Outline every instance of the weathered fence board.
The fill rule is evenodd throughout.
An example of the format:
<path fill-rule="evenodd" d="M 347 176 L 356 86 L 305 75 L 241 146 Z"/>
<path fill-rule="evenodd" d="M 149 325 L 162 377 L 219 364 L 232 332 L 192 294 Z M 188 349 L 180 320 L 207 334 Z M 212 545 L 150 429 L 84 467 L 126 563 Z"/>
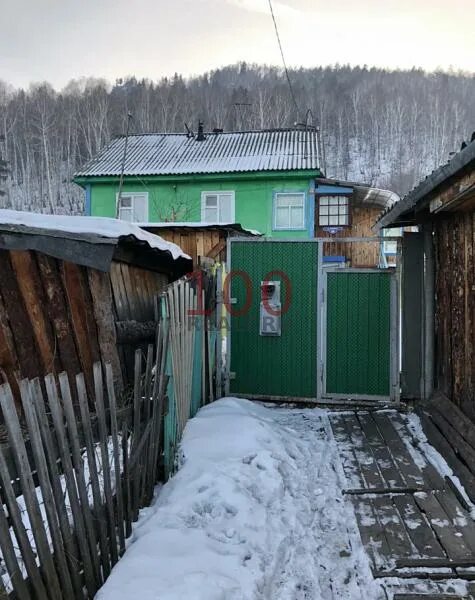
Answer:
<path fill-rule="evenodd" d="M 0 591 L 22 600 L 92 599 L 124 551 L 133 521 L 137 520 L 140 508 L 150 504 L 157 481 L 174 470 L 174 454 L 187 421 L 214 392 L 214 364 L 207 363 L 217 353 L 205 331 L 196 336 L 196 327 L 204 325 L 205 317 L 196 315 L 198 293 L 190 280 L 184 279 L 172 285 L 154 310 L 159 320 L 154 344 L 135 352 L 134 388 L 127 395 L 116 375 L 117 364 L 91 362 L 100 350 L 72 350 L 75 343 L 87 344 L 87 318 L 82 307 L 76 307 L 74 317 L 65 325 L 64 307 L 55 307 L 52 329 L 62 330 L 62 349 L 57 364 L 69 371 L 20 381 L 12 368 L 11 374 L 18 383 L 23 413 L 18 416 L 10 383 L 0 384 L 0 405 L 10 445 L 0 447 L 0 544 L 5 569 L 0 578 Z M 75 267 L 62 271 L 63 287 L 58 287 L 61 280 L 57 266 L 47 260 L 43 264 L 42 280 L 51 283 L 45 293 L 60 302 L 66 289 L 72 294 L 86 275 Z M 37 342 L 46 347 L 48 339 L 44 321 L 33 333 Z M 77 372 L 71 388 L 72 364 L 92 367 L 88 373 Z M 31 305 L 34 289 L 25 284 L 24 296 Z M 27 271 L 32 267 L 22 254 L 17 266 Z M 145 297 L 136 297 L 137 307 L 145 311 Z M 49 355 L 43 347 L 42 357 Z M 202 377 L 193 376 L 198 369 Z"/>

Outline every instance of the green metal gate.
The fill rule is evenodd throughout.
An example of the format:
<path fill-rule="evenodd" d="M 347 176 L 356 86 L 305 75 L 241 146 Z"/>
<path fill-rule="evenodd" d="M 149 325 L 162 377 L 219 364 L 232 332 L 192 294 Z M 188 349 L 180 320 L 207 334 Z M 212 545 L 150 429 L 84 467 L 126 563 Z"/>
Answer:
<path fill-rule="evenodd" d="M 326 268 L 323 259 L 323 244 L 329 240 L 289 240 L 236 238 L 229 241 L 227 284 L 223 287 L 228 288 L 228 325 L 227 392 L 251 398 L 307 399 L 316 401 L 365 400 L 398 400 L 398 380 L 397 289 L 395 269 Z M 260 329 L 261 285 L 268 280 L 279 282 L 282 298 L 281 330 L 278 335 L 263 335 Z"/>
<path fill-rule="evenodd" d="M 228 252 L 228 273 L 225 288 L 229 287 L 231 299 L 227 320 L 231 322 L 230 341 L 230 371 L 229 392 L 250 396 L 276 396 L 316 399 L 317 334 L 317 276 L 318 254 L 317 244 L 312 241 L 232 240 Z M 260 336 L 259 329 L 260 292 L 261 284 L 266 278 L 280 281 L 282 290 L 281 336 Z"/>
<path fill-rule="evenodd" d="M 397 295 L 396 274 L 394 269 L 328 269 L 323 272 L 322 283 L 322 300 L 320 346 L 320 376 L 319 395 L 321 399 L 396 400 L 398 372 L 397 355 Z"/>

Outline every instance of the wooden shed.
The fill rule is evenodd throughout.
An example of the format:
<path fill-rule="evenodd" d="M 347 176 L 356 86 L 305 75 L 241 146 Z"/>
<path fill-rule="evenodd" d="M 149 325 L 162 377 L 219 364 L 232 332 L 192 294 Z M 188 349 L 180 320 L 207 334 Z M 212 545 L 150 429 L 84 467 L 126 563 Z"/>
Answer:
<path fill-rule="evenodd" d="M 257 231 L 243 228 L 239 223 L 225 224 L 211 224 L 199 222 L 160 222 L 139 224 L 145 230 L 155 234 L 166 240 L 176 244 L 193 259 L 193 268 L 198 266 L 201 258 L 207 258 L 223 264 L 226 260 L 227 241 L 230 237 L 239 236 L 257 236 L 262 235 Z"/>
<path fill-rule="evenodd" d="M 151 325 L 156 320 L 156 297 L 169 283 L 191 270 L 191 260 L 179 247 L 133 225 L 113 219 L 100 218 L 42 215 L 8 210 L 0 210 L 0 381 L 8 382 L 18 394 L 18 381 L 23 378 L 33 378 L 65 370 L 71 378 L 81 371 L 86 375 L 88 387 L 92 386 L 92 364 L 98 360 L 111 363 L 118 388 L 131 382 L 132 374 L 130 361 L 133 348 L 150 336 Z"/>
<path fill-rule="evenodd" d="M 403 199 L 381 217 L 378 225 L 385 227 L 417 225 L 421 232 L 405 234 L 403 245 L 403 393 L 408 397 L 428 399 L 435 391 L 443 394 L 461 408 L 466 415 L 475 421 L 475 271 L 474 267 L 475 245 L 475 133 L 470 141 L 444 165 L 434 171 Z"/>

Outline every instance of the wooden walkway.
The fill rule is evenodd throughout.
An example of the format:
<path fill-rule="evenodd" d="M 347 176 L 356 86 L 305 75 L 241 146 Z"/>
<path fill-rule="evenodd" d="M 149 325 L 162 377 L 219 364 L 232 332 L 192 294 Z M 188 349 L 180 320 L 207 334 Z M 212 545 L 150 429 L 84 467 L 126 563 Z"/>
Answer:
<path fill-rule="evenodd" d="M 422 446 L 410 431 L 406 417 L 395 411 L 363 412 L 330 413 L 330 420 L 339 451 L 347 481 L 345 493 L 351 497 L 363 543 L 370 558 L 375 578 L 425 579 L 435 582 L 458 579 L 475 582 L 475 523 L 470 514 L 469 507 L 458 489 L 438 472 L 429 461 Z M 461 597 L 446 595 L 421 596 L 427 598 Z M 417 598 L 417 595 L 403 594 L 394 598 Z"/>

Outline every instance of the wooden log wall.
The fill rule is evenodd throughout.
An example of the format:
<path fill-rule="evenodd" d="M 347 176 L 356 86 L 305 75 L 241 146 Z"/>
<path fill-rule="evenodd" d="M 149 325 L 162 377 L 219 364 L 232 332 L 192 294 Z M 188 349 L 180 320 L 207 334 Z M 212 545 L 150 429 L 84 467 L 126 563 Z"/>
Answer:
<path fill-rule="evenodd" d="M 381 212 L 381 207 L 362 207 L 355 206 L 351 208 L 351 226 L 342 228 L 343 229 L 333 236 L 323 228 L 318 226 L 318 207 L 317 207 L 315 219 L 316 226 L 315 237 L 329 238 L 336 237 L 374 237 L 375 234 L 372 228 Z M 324 256 L 345 256 L 352 267 L 374 267 L 378 265 L 379 261 L 379 243 L 334 243 L 324 244 Z"/>
<path fill-rule="evenodd" d="M 93 392 L 92 365 L 98 361 L 111 364 L 116 388 L 120 389 L 127 380 L 125 357 L 117 342 L 116 321 L 150 322 L 155 320 L 155 300 L 168 284 L 168 275 L 145 270 L 128 264 L 112 262 L 110 274 L 53 258 L 36 251 L 0 250 L 0 383 L 9 383 L 19 403 L 19 391 L 18 382 L 23 378 L 33 379 L 49 373 L 55 374 L 65 371 L 71 379 L 81 372 L 86 373 L 86 385 L 89 393 Z"/>
<path fill-rule="evenodd" d="M 148 230 L 166 240 L 176 244 L 193 259 L 193 267 L 198 267 L 198 257 L 202 256 L 210 258 L 223 263 L 226 259 L 226 243 L 228 235 L 225 230 L 215 229 L 203 229 L 201 230 L 189 228 L 149 228 Z"/>
<path fill-rule="evenodd" d="M 475 273 L 474 256 L 475 234 L 475 215 L 471 212 L 447 213 L 434 222 L 434 237 L 436 260 L 436 312 L 435 316 L 436 354 L 436 387 L 456 403 L 470 419 L 475 420 L 475 358 L 474 354 L 475 342 Z"/>

